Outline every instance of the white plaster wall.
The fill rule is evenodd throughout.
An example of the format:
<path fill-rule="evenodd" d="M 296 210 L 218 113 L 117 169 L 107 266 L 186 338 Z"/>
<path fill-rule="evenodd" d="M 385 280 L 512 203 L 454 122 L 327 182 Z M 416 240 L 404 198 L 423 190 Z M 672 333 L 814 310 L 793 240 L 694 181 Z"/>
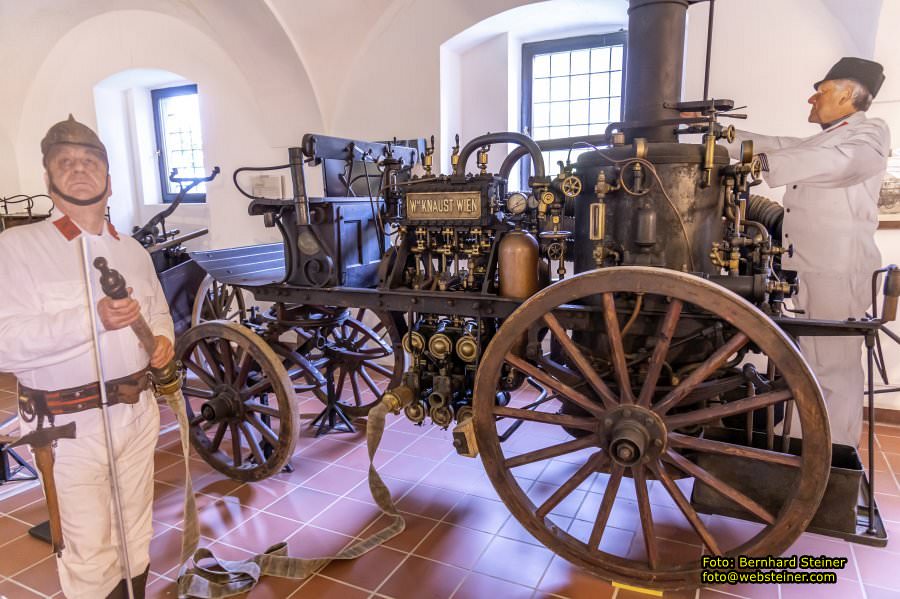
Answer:
<path fill-rule="evenodd" d="M 33 77 L 27 93 L 16 142 L 20 183 L 25 189 L 40 188 L 42 174 L 38 142 L 49 125 L 71 112 L 87 124 L 96 126 L 95 110 L 115 110 L 107 102 L 94 103 L 93 86 L 111 75 L 131 68 L 150 68 L 174 71 L 197 83 L 201 96 L 201 115 L 206 166 L 220 165 L 223 174 L 209 185 L 207 205 L 183 205 L 171 219 L 172 226 L 186 231 L 205 226 L 210 229 L 208 244 L 215 248 L 264 242 L 276 239 L 271 229 L 265 229 L 259 219 L 246 214 L 247 199 L 235 192 L 229 174 L 239 166 L 250 164 L 276 164 L 284 161 L 285 149 L 274 147 L 264 134 L 264 107 L 257 102 L 240 70 L 216 42 L 200 31 L 173 17 L 149 11 L 117 11 L 90 18 L 72 29 L 58 41 Z M 126 143 L 114 126 L 105 132 L 116 150 L 111 156 L 115 199 L 112 209 L 122 208 L 123 215 L 115 214 L 116 223 L 125 230 L 144 221 L 163 207 L 145 205 L 159 198 L 137 197 L 141 189 L 132 188 L 133 173 L 124 154 Z M 132 222 L 123 222 L 125 210 L 117 200 L 130 195 L 134 206 Z M 110 40 L 109 31 L 117 32 Z M 124 114 L 117 121 L 124 123 Z"/>

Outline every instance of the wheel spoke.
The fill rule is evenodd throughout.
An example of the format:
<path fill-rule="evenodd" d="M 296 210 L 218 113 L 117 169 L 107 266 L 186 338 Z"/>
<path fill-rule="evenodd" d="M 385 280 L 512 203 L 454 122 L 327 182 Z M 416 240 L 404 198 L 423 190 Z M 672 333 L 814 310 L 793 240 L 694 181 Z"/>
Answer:
<path fill-rule="evenodd" d="M 599 437 L 595 435 L 588 435 L 583 437 L 544 448 L 532 451 L 508 458 L 504 461 L 504 466 L 508 469 L 556 457 L 577 451 L 588 447 L 595 446 L 599 441 Z"/>
<path fill-rule="evenodd" d="M 747 412 L 763 407 L 781 402 L 792 398 L 792 391 L 786 389 L 766 393 L 699 410 L 664 417 L 664 419 L 669 430 L 692 425 L 702 424 L 713 420 Z"/>
<path fill-rule="evenodd" d="M 599 451 L 594 454 L 567 480 L 536 510 L 536 516 L 541 519 L 545 518 L 555 507 L 569 495 L 605 462 L 606 458 L 606 453 Z"/>
<path fill-rule="evenodd" d="M 366 367 L 361 364 L 359 372 L 363 379 L 366 384 L 372 392 L 376 399 L 381 397 L 382 392 L 368 373 L 365 368 Z"/>
<path fill-rule="evenodd" d="M 551 311 L 544 315 L 543 319 L 563 349 L 583 375 L 591 387 L 600 398 L 608 409 L 615 408 L 619 402 L 616 396 L 598 374 L 584 354 L 578 348 L 575 343 L 566 333 L 564 328 Z M 588 411 L 598 416 L 602 414 L 601 410 L 592 409 Z"/>
<path fill-rule="evenodd" d="M 280 419 L 282 418 L 280 411 L 278 409 L 271 406 L 265 405 L 255 400 L 248 400 L 242 403 L 246 409 L 262 414 Z"/>
<path fill-rule="evenodd" d="M 664 318 L 660 325 L 656 343 L 648 367 L 648 371 L 638 399 L 638 404 L 644 407 L 650 407 L 655 390 L 675 331 L 681 314 L 683 302 L 673 298 L 668 307 Z"/>
<path fill-rule="evenodd" d="M 618 464 L 613 464 L 602 499 L 589 540 L 589 547 L 592 549 L 597 549 L 600 543 L 613 507 L 624 472 L 624 467 Z"/>
<path fill-rule="evenodd" d="M 224 382 L 223 381 L 222 373 L 220 367 L 220 362 L 214 354 L 214 350 L 208 343 L 207 339 L 202 339 L 198 342 L 197 346 L 209 366 L 212 375 L 218 383 Z"/>
<path fill-rule="evenodd" d="M 357 375 L 355 371 L 350 371 L 349 376 L 353 393 L 355 404 L 358 408 L 361 405 L 362 401 Z"/>
<path fill-rule="evenodd" d="M 245 421 L 249 422 L 254 428 L 256 428 L 267 442 L 275 448 L 279 445 L 278 435 L 255 414 L 248 414 Z"/>
<path fill-rule="evenodd" d="M 218 352 L 221 356 L 224 379 L 227 384 L 232 384 L 235 379 L 235 368 L 232 350 L 230 342 L 224 338 L 220 338 L 217 343 L 218 347 Z"/>
<path fill-rule="evenodd" d="M 210 446 L 210 450 L 214 452 L 218 451 L 227 429 L 227 422 L 221 422 L 218 427 L 211 442 Z"/>
<path fill-rule="evenodd" d="M 240 427 L 256 461 L 257 465 L 262 465 L 266 463 L 266 459 L 258 440 L 253 436 L 251 431 L 246 422 L 241 422 Z"/>
<path fill-rule="evenodd" d="M 558 393 L 561 399 L 573 403 L 597 417 L 602 417 L 604 413 L 603 409 L 586 396 L 579 392 L 523 359 L 509 352 L 503 360 L 524 374 L 534 379 L 544 386 Z"/>
<path fill-rule="evenodd" d="M 603 313 L 614 372 L 619 386 L 622 403 L 634 403 L 635 399 L 631 387 L 626 362 L 622 336 L 615 307 L 615 301 L 612 293 L 604 293 L 602 297 L 603 305 Z"/>
<path fill-rule="evenodd" d="M 230 427 L 232 442 L 232 448 L 234 467 L 240 467 L 243 462 L 242 450 L 240 440 L 241 434 L 238 425 L 235 423 L 231 423 Z"/>
<path fill-rule="evenodd" d="M 392 377 L 393 373 L 390 369 L 371 360 L 365 360 L 361 363 L 370 368 L 387 377 Z"/>
<path fill-rule="evenodd" d="M 721 347 L 714 352 L 709 358 L 689 375 L 683 382 L 670 392 L 652 409 L 662 416 L 678 404 L 693 390 L 721 366 L 733 354 L 742 348 L 750 339 L 742 332 L 738 332 Z"/>
<path fill-rule="evenodd" d="M 657 540 L 655 536 L 652 512 L 649 499 L 645 469 L 641 466 L 632 467 L 632 472 L 637 498 L 645 546 L 649 565 L 653 570 L 657 569 L 659 562 L 659 557 Z"/>
<path fill-rule="evenodd" d="M 234 381 L 234 385 L 239 388 L 245 386 L 253 361 L 251 356 L 249 350 L 243 350 L 238 360 L 237 373 Z"/>
<path fill-rule="evenodd" d="M 773 515 L 755 501 L 740 491 L 730 486 L 704 469 L 669 448 L 665 455 L 665 459 L 687 474 L 692 476 L 754 515 L 767 524 L 773 524 L 776 519 Z"/>
<path fill-rule="evenodd" d="M 183 386 L 182 391 L 183 395 L 193 397 L 204 399 L 212 399 L 215 395 L 213 391 L 208 389 L 202 389 L 194 387 L 188 386 Z"/>
<path fill-rule="evenodd" d="M 597 427 L 597 423 L 594 419 L 562 414 L 555 414 L 502 406 L 494 406 L 493 413 L 497 416 L 508 417 L 517 419 L 580 429 L 595 432 Z"/>
<path fill-rule="evenodd" d="M 755 448 L 736 445 L 708 439 L 694 437 L 673 432 L 669 432 L 668 437 L 670 444 L 674 446 L 712 454 L 733 456 L 751 459 L 773 464 L 778 464 L 800 468 L 802 459 L 798 456 Z"/>
<path fill-rule="evenodd" d="M 182 359 L 182 362 L 185 367 L 192 372 L 205 384 L 211 389 L 216 387 L 218 383 L 213 377 L 212 375 L 191 359 L 186 357 Z"/>
<path fill-rule="evenodd" d="M 258 396 L 265 391 L 272 389 L 272 383 L 266 375 L 262 379 L 250 387 L 241 390 L 240 395 L 243 397 L 254 397 Z"/>
<path fill-rule="evenodd" d="M 716 555 L 723 555 L 717 543 L 688 500 L 671 477 L 662 463 L 653 463 L 648 466 L 670 495 L 703 542 L 711 554 Z"/>

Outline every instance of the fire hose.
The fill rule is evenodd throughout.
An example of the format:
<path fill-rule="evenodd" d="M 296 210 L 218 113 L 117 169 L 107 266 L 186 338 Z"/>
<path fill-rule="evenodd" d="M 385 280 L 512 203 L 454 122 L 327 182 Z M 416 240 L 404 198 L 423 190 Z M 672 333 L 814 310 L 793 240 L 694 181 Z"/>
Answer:
<path fill-rule="evenodd" d="M 264 552 L 246 560 L 232 561 L 219 559 L 207 548 L 198 548 L 200 535 L 189 463 L 190 444 L 188 419 L 181 387 L 183 376 L 181 368 L 174 361 L 159 369 L 151 369 L 150 375 L 156 397 L 164 399 L 178 420 L 185 478 L 184 501 L 184 525 L 177 585 L 179 598 L 194 597 L 205 599 L 216 599 L 245 593 L 255 586 L 261 576 L 266 575 L 303 580 L 333 561 L 355 559 L 399 534 L 405 529 L 405 521 L 396 509 L 388 489 L 374 467 L 374 457 L 382 437 L 387 413 L 394 407 L 385 402 L 379 403 L 368 413 L 367 444 L 369 458 L 368 481 L 371 494 L 377 505 L 389 518 L 389 525 L 371 535 L 351 544 L 334 556 L 304 559 L 288 557 L 286 542 L 280 542 L 268 548 Z M 117 271 L 110 269 L 105 258 L 98 256 L 93 265 L 101 272 L 101 284 L 105 294 L 115 300 L 127 297 L 126 281 Z M 142 315 L 131 327 L 148 354 L 152 354 L 157 342 Z M 201 560 L 212 560 L 212 566 L 200 566 Z"/>

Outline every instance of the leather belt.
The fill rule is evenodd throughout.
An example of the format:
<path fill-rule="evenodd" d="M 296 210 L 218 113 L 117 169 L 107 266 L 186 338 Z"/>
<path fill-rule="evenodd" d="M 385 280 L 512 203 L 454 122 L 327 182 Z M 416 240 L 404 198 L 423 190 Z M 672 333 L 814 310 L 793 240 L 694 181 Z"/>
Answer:
<path fill-rule="evenodd" d="M 19 399 L 23 414 L 50 416 L 75 413 L 100 407 L 101 400 L 99 383 L 95 382 L 82 386 L 52 391 L 30 389 L 19 384 Z M 142 392 L 150 387 L 150 382 L 147 369 L 106 382 L 107 401 L 109 406 L 121 403 L 126 404 L 134 404 L 138 402 Z"/>

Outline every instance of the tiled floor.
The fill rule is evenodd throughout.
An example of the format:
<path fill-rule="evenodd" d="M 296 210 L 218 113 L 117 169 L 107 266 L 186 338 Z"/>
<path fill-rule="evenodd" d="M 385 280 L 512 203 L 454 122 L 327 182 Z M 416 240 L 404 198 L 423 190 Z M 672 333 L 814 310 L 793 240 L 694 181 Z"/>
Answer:
<path fill-rule="evenodd" d="M 563 561 L 531 537 L 500 502 L 479 461 L 458 457 L 451 448 L 450 433 L 431 427 L 414 427 L 400 417 L 390 419 L 377 464 L 408 524 L 403 533 L 355 561 L 333 563 L 305 582 L 265 577 L 249 598 L 449 598 L 458 599 L 562 597 L 569 598 L 641 597 L 633 591 L 616 589 Z M 286 539 L 292 556 L 309 557 L 333 554 L 350 542 L 379 529 L 385 522 L 370 497 L 366 481 L 367 460 L 363 433 L 330 435 L 315 440 L 306 428 L 293 460 L 295 470 L 252 485 L 230 481 L 196 458 L 192 463 L 205 544 L 226 559 L 239 559 Z M 787 599 L 802 596 L 881 599 L 900 598 L 900 536 L 900 428 L 877 425 L 878 452 L 876 456 L 879 504 L 895 539 L 886 549 L 875 549 L 813 534 L 804 534 L 788 552 L 847 556 L 849 561 L 836 586 L 727 586 L 669 594 L 665 597 L 725 599 L 731 597 Z M 34 487 L 0 500 L 0 595 L 12 598 L 61 597 L 50 547 L 27 536 L 27 528 L 47 518 L 41 491 Z M 148 597 L 173 597 L 181 526 L 181 467 L 177 450 L 177 430 L 162 434 L 156 454 L 155 536 L 151 546 L 151 570 Z M 682 516 L 650 492 L 663 557 L 700 550 L 685 522 L 666 519 L 666 513 Z M 553 512 L 554 521 L 572 533 L 590 527 L 601 496 L 589 486 L 577 490 Z M 644 551 L 635 514 L 616 505 L 603 541 L 604 547 Z M 547 496 L 572 473 L 571 464 L 557 458 L 522 472 L 522 480 L 536 496 Z M 14 396 L 0 379 L 0 423 L 12 414 Z M 320 407 L 315 399 L 298 403 L 305 422 Z M 721 522 L 740 534 L 755 525 L 735 520 Z M 8 495 L 27 482 L 0 486 L 0 497 Z M 626 497 L 634 490 L 623 482 L 621 493 Z M 164 426 L 173 422 L 173 416 L 163 411 Z"/>

